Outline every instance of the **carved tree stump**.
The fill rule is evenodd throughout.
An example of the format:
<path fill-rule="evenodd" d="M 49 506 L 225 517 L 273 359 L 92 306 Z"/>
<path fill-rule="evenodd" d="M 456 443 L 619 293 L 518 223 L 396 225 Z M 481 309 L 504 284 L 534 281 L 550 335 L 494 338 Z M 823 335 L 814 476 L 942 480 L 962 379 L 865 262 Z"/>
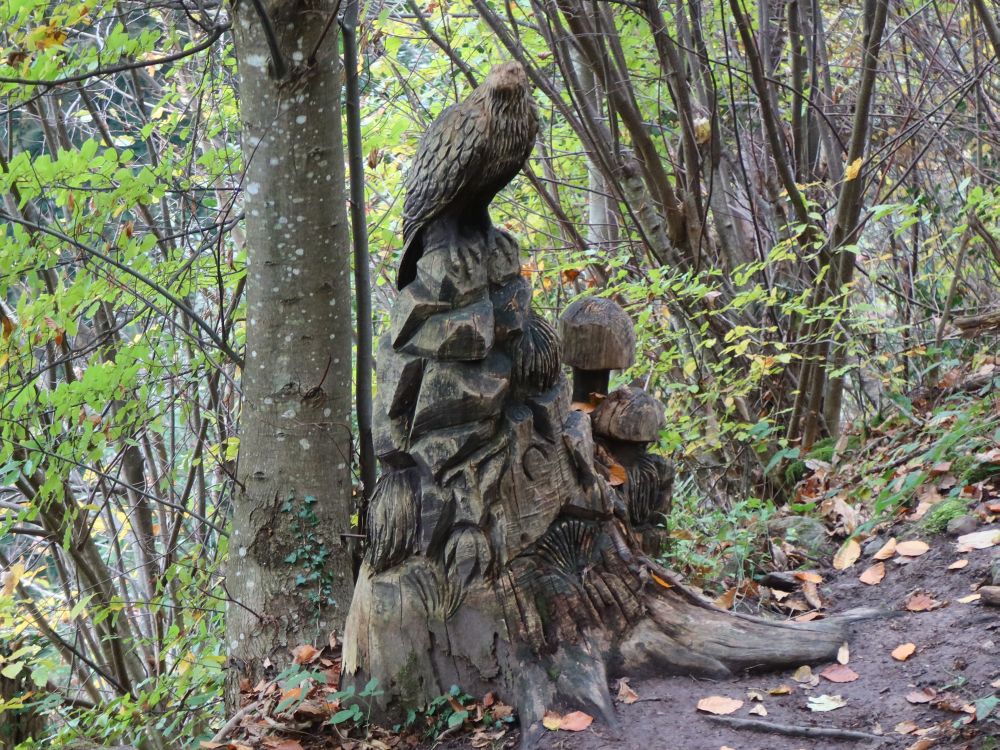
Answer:
<path fill-rule="evenodd" d="M 518 245 L 506 232 L 442 220 L 427 226 L 414 280 L 402 289 L 392 311 L 391 330 L 378 347 L 375 440 L 383 471 L 366 515 L 368 544 L 346 626 L 343 667 L 348 680 L 379 679 L 383 710 L 424 705 L 456 684 L 474 695 L 492 691 L 516 707 L 529 742 L 547 708 L 578 708 L 614 718 L 607 680 L 616 674 L 693 673 L 722 677 L 737 670 L 795 665 L 830 658 L 844 639 L 844 623 L 829 620 L 804 624 L 766 621 L 723 611 L 693 593 L 643 554 L 637 534 L 665 504 L 673 470 L 645 449 L 662 427 L 663 407 L 641 390 L 622 389 L 609 395 L 592 415 L 571 409 L 571 386 L 562 371 L 559 341 L 552 326 L 530 309 L 531 287 L 520 274 Z M 612 313 L 610 329 L 592 326 L 591 339 L 621 350 L 603 359 L 576 336 L 572 364 L 590 373 L 628 366 L 634 353 L 634 332 Z M 605 453 L 626 468 L 627 481 L 616 489 L 609 485 Z M 609 311 L 606 301 L 589 300 L 577 305 Z"/>

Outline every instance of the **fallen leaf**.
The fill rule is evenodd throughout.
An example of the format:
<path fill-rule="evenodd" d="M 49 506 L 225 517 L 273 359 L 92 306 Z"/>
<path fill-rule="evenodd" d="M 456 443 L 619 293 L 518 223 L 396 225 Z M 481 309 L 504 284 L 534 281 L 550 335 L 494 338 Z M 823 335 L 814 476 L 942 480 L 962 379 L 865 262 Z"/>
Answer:
<path fill-rule="evenodd" d="M 746 694 L 748 699 L 752 701 L 763 701 L 765 696 L 765 695 L 762 691 L 755 689 L 748 689 Z"/>
<path fill-rule="evenodd" d="M 560 727 L 562 716 L 554 711 L 546 711 L 543 717 L 542 723 L 545 728 L 551 731 L 558 730 Z"/>
<path fill-rule="evenodd" d="M 967 604 L 978 600 L 981 598 L 981 594 L 975 593 L 960 598 L 956 600 L 959 603 Z"/>
<path fill-rule="evenodd" d="M 910 734 L 920 727 L 917 724 L 911 721 L 903 721 L 894 726 L 894 732 L 903 735 Z"/>
<path fill-rule="evenodd" d="M 628 679 L 624 678 L 619 679 L 617 697 L 619 701 L 625 704 L 634 704 L 639 698 L 638 694 L 634 691 L 629 684 Z"/>
<path fill-rule="evenodd" d="M 933 464 L 929 471 L 930 476 L 938 476 L 946 474 L 950 471 L 952 465 L 952 461 L 944 461 Z"/>
<path fill-rule="evenodd" d="M 559 730 L 576 732 L 583 731 L 589 727 L 593 721 L 593 717 L 581 711 L 574 711 L 562 717 L 559 726 Z"/>
<path fill-rule="evenodd" d="M 916 648 L 915 644 L 911 643 L 904 643 L 892 650 L 891 654 L 892 658 L 898 661 L 905 661 L 915 652 Z"/>
<path fill-rule="evenodd" d="M 945 696 L 933 702 L 933 707 L 938 709 L 955 713 L 960 713 L 975 714 L 975 707 L 970 704 L 962 702 L 959 698 Z"/>
<path fill-rule="evenodd" d="M 935 743 L 935 739 L 925 737 L 918 740 L 907 748 L 907 750 L 929 750 Z"/>
<path fill-rule="evenodd" d="M 919 612 L 928 611 L 941 607 L 942 603 L 934 599 L 930 596 L 924 593 L 915 593 L 906 601 L 905 608 L 912 612 Z"/>
<path fill-rule="evenodd" d="M 837 655 L 837 662 L 840 664 L 845 665 L 849 663 L 850 655 L 849 644 L 846 642 L 839 647 Z"/>
<path fill-rule="evenodd" d="M 305 664 L 313 661 L 318 658 L 321 652 L 313 646 L 308 644 L 302 644 L 293 649 L 292 653 L 296 664 Z"/>
<path fill-rule="evenodd" d="M 787 695 L 792 692 L 792 688 L 786 685 L 779 685 L 778 687 L 772 688 L 767 691 L 770 695 L 774 696 Z"/>
<path fill-rule="evenodd" d="M 202 741 L 198 744 L 200 748 L 204 748 L 207 750 L 216 750 L 217 748 L 228 747 L 229 743 L 223 742 Z"/>
<path fill-rule="evenodd" d="M 821 695 L 817 696 L 812 696 L 807 699 L 807 704 L 810 711 L 819 712 L 825 712 L 835 710 L 843 707 L 847 705 L 846 700 L 839 695 Z"/>
<path fill-rule="evenodd" d="M 709 696 L 698 701 L 697 709 L 704 712 L 719 715 L 726 715 L 734 712 L 744 705 L 744 701 L 723 696 Z"/>
<path fill-rule="evenodd" d="M 794 617 L 793 620 L 797 622 L 809 622 L 822 617 L 822 613 L 813 611 L 815 612 L 809 612 L 805 614 Z"/>
<path fill-rule="evenodd" d="M 609 473 L 608 484 L 611 486 L 619 486 L 624 484 L 627 480 L 627 470 L 621 465 L 616 463 L 608 467 L 608 475 Z"/>
<path fill-rule="evenodd" d="M 820 676 L 832 682 L 839 683 L 843 683 L 856 681 L 860 676 L 848 666 L 840 664 L 836 664 L 828 667 L 820 672 Z"/>
<path fill-rule="evenodd" d="M 880 548 L 873 556 L 873 560 L 888 560 L 895 555 L 897 546 L 897 541 L 895 537 L 893 537 Z"/>
<path fill-rule="evenodd" d="M 824 582 L 822 576 L 814 572 L 808 571 L 797 571 L 792 573 L 793 577 L 801 581 L 816 584 Z"/>
<path fill-rule="evenodd" d="M 296 740 L 292 739 L 285 739 L 273 738 L 273 741 L 264 740 L 265 745 L 272 750 L 303 750 L 303 746 Z"/>
<path fill-rule="evenodd" d="M 884 579 L 886 570 L 884 563 L 878 562 L 866 569 L 859 577 L 859 581 L 868 585 L 877 585 Z"/>
<path fill-rule="evenodd" d="M 928 703 L 936 697 L 936 691 L 932 688 L 927 687 L 920 690 L 912 691 L 906 695 L 906 700 L 913 704 L 919 704 Z"/>
<path fill-rule="evenodd" d="M 792 679 L 800 683 L 807 683 L 811 682 L 814 676 L 812 672 L 811 667 L 807 665 L 802 665 L 792 674 Z"/>
<path fill-rule="evenodd" d="M 596 403 L 575 401 L 570 404 L 571 410 L 578 411 L 585 413 L 592 413 L 596 407 Z"/>
<path fill-rule="evenodd" d="M 499 720 L 504 720 L 514 715 L 514 709 L 512 706 L 499 702 L 490 708 L 490 713 L 493 718 Z"/>
<path fill-rule="evenodd" d="M 900 556 L 911 557 L 917 557 L 922 555 L 929 551 L 929 545 L 920 540 L 911 540 L 909 541 L 901 542 L 896 545 L 896 554 Z"/>
<path fill-rule="evenodd" d="M 956 570 L 961 569 L 966 567 L 969 563 L 968 559 L 959 559 L 947 566 L 947 569 L 952 570 Z"/>
<path fill-rule="evenodd" d="M 667 589 L 672 588 L 672 584 L 666 581 L 654 573 L 650 573 L 653 580 L 662 587 Z"/>
<path fill-rule="evenodd" d="M 809 605 L 816 609 L 820 609 L 823 607 L 823 603 L 818 593 L 817 584 L 810 582 L 803 582 L 802 587 L 802 593 Z"/>
<path fill-rule="evenodd" d="M 855 539 L 848 539 L 841 547 L 834 556 L 833 561 L 833 567 L 837 570 L 845 570 L 854 564 L 860 556 L 861 550 L 860 544 Z"/>
<path fill-rule="evenodd" d="M 720 608 L 727 610 L 732 608 L 736 596 L 738 592 L 738 588 L 734 587 L 729 589 L 717 598 L 714 603 Z"/>
<path fill-rule="evenodd" d="M 959 536 L 957 540 L 958 546 L 958 551 L 962 552 L 977 549 L 986 549 L 1000 543 L 1000 530 L 996 529 L 986 529 Z"/>
<path fill-rule="evenodd" d="M 796 597 L 792 597 L 780 603 L 783 608 L 793 612 L 806 612 L 809 608 L 807 603 L 801 599 Z"/>
<path fill-rule="evenodd" d="M 769 714 L 763 704 L 758 704 L 754 706 L 749 710 L 750 714 L 761 716 L 766 716 Z"/>

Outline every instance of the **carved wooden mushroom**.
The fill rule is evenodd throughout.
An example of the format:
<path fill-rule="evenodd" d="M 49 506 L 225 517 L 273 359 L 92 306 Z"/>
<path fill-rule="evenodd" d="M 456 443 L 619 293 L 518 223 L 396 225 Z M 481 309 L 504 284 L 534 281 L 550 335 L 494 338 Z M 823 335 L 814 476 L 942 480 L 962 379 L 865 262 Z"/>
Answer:
<path fill-rule="evenodd" d="M 563 350 L 563 360 L 573 368 L 573 401 L 589 401 L 591 393 L 607 394 L 610 371 L 624 369 L 634 364 L 636 343 L 632 323 L 625 311 L 613 300 L 597 297 L 579 299 L 567 307 L 559 322 L 559 329 Z"/>

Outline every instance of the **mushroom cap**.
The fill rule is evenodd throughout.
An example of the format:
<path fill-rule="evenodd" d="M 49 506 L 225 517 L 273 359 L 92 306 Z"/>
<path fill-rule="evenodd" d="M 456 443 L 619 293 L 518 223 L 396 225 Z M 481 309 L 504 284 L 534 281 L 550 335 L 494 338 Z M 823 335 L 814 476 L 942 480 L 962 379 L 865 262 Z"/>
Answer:
<path fill-rule="evenodd" d="M 591 414 L 592 427 L 595 434 L 603 437 L 630 442 L 652 442 L 658 440 L 660 431 L 665 426 L 665 408 L 662 403 L 642 389 L 627 386 L 615 390 L 599 403 Z"/>
<path fill-rule="evenodd" d="M 563 349 L 563 361 L 573 367 L 585 370 L 600 370 L 625 369 L 632 365 L 635 359 L 636 341 L 632 322 L 627 313 L 613 300 L 600 297 L 588 297 L 577 300 L 567 307 L 559 321 L 559 331 Z"/>

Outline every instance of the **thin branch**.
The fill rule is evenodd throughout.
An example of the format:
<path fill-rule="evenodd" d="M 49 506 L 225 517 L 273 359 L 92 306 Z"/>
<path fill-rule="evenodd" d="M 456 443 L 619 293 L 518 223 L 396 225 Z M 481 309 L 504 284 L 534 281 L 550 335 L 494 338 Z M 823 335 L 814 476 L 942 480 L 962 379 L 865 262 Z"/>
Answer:
<path fill-rule="evenodd" d="M 0 217 L 34 231 L 46 234 L 69 244 L 78 249 L 115 267 L 145 284 L 168 300 L 176 307 L 189 316 L 194 323 L 206 333 L 209 337 L 230 360 L 241 367 L 243 366 L 243 359 L 221 339 L 215 330 L 183 301 L 160 284 L 118 261 L 86 245 L 63 233 L 0 211 Z"/>
<path fill-rule="evenodd" d="M 229 24 L 220 24 L 215 26 L 210 35 L 205 39 L 191 48 L 158 58 L 119 64 L 96 69 L 85 73 L 76 74 L 54 79 L 28 79 L 16 77 L 0 77 L 0 83 L 36 86 L 52 87 L 65 84 L 85 81 L 95 77 L 110 75 L 137 69 L 166 64 L 194 55 L 211 47 L 229 28 Z"/>

